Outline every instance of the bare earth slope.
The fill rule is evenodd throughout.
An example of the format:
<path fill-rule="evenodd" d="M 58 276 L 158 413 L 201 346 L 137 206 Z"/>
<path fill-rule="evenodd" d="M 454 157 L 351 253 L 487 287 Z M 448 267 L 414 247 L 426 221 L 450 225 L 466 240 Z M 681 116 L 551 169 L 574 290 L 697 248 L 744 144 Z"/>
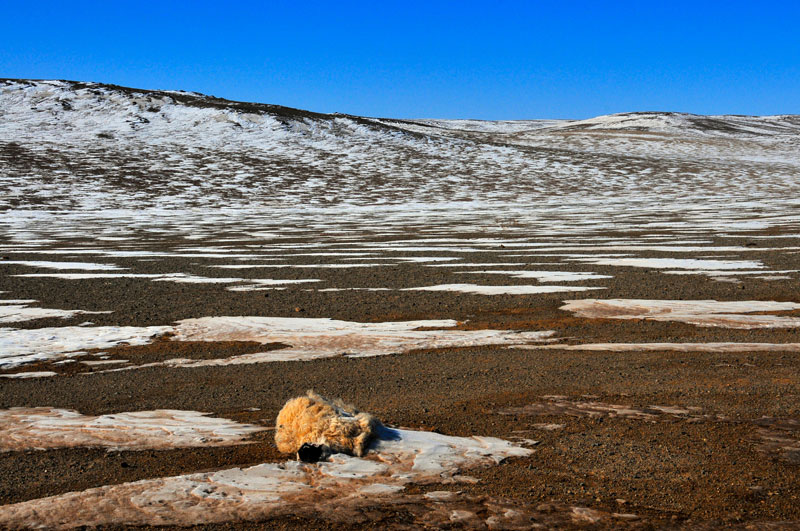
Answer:
<path fill-rule="evenodd" d="M 800 525 L 800 116 L 700 116 L 676 113 L 627 113 L 577 121 L 396 120 L 313 113 L 279 106 L 233 102 L 199 94 L 62 81 L 0 80 L 0 430 L 0 527 L 116 525 L 284 528 L 391 527 L 731 527 Z M 309 388 L 356 404 L 396 429 L 364 457 L 316 465 L 288 464 L 272 445 L 270 429 L 283 402 Z"/>

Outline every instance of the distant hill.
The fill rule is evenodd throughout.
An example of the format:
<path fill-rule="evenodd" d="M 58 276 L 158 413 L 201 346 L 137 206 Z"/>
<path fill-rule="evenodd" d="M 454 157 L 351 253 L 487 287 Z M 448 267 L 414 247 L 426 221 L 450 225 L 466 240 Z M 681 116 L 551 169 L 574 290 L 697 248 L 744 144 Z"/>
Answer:
<path fill-rule="evenodd" d="M 197 208 L 216 206 L 292 208 L 393 205 L 421 208 L 425 205 L 513 203 L 523 205 L 556 200 L 588 200 L 605 195 L 661 200 L 684 192 L 687 187 L 718 192 L 722 181 L 730 191 L 748 195 L 743 184 L 755 174 L 783 179 L 797 177 L 800 164 L 800 116 L 703 116 L 675 113 L 624 113 L 583 120 L 494 121 L 374 118 L 318 113 L 274 105 L 230 101 L 192 92 L 143 90 L 95 83 L 3 79 L 0 88 L 0 209 L 28 208 L 83 209 L 122 207 Z M 772 181 L 764 190 L 777 190 L 781 185 Z"/>

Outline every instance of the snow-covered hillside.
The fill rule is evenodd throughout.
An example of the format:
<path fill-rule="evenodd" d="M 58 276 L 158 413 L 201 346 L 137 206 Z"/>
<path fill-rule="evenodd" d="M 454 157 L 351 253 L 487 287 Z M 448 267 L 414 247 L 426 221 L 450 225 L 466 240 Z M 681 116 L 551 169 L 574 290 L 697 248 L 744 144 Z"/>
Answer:
<path fill-rule="evenodd" d="M 5 80 L 0 81 L 0 207 L 8 218 L 29 220 L 43 212 L 84 213 L 103 211 L 140 215 L 224 209 L 260 213 L 315 212 L 327 215 L 387 212 L 422 215 L 438 212 L 497 215 L 500 205 L 508 218 L 559 216 L 567 211 L 602 217 L 619 212 L 695 210 L 697 198 L 711 211 L 728 208 L 795 205 L 800 193 L 800 116 L 751 117 L 647 113 L 620 114 L 579 121 L 557 120 L 486 122 L 470 120 L 396 120 L 320 114 L 271 105 L 233 102 L 187 92 L 137 90 L 93 83 Z"/>
<path fill-rule="evenodd" d="M 658 133 L 715 137 L 735 137 L 745 135 L 778 136 L 790 136 L 800 134 L 800 115 L 754 116 L 730 115 L 706 116 L 672 112 L 634 112 L 601 116 L 583 120 L 524 120 L 500 121 L 419 119 L 408 122 L 443 129 L 491 133 L 515 133 L 537 131 L 551 132 L 558 131 L 622 131 Z"/>

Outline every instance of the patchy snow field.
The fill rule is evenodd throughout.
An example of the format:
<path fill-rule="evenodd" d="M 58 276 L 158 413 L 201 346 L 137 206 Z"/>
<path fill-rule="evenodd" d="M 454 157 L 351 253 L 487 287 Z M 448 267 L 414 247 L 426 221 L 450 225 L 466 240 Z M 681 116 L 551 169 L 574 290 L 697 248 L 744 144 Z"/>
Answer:
<path fill-rule="evenodd" d="M 508 457 L 535 459 L 523 430 L 468 432 L 469 423 L 486 416 L 483 429 L 496 430 L 491 409 L 446 395 L 479 388 L 478 401 L 508 400 L 540 383 L 531 377 L 517 387 L 484 374 L 485 355 L 519 351 L 516 369 L 543 357 L 564 355 L 564 381 L 549 376 L 552 388 L 583 385 L 570 371 L 592 356 L 751 356 L 730 367 L 755 367 L 754 355 L 775 356 L 788 372 L 800 340 L 800 116 L 700 116 L 676 113 L 627 113 L 577 121 L 398 120 L 321 114 L 271 105 L 232 102 L 194 93 L 138 90 L 92 83 L 0 80 L 0 408 L 0 448 L 15 470 L 37 458 L 22 451 L 42 447 L 74 465 L 79 447 L 165 451 L 192 446 L 212 453 L 271 427 L 272 417 L 229 405 L 256 396 L 273 406 L 291 396 L 275 396 L 273 376 L 287 371 L 282 385 L 293 393 L 344 362 L 355 377 L 342 388 L 371 398 L 398 384 L 402 389 L 383 403 L 389 413 L 423 426 L 429 413 L 463 436 L 391 429 L 364 460 L 337 456 L 330 463 L 308 465 L 248 454 L 235 469 L 223 452 L 204 468 L 188 459 L 174 474 L 127 476 L 125 482 L 81 479 L 74 490 L 42 479 L 51 495 L 19 495 L 0 481 L 0 493 L 20 502 L 0 507 L 0 526 L 187 525 L 278 518 L 289 514 L 346 524 L 402 513 L 415 525 L 526 528 L 534 519 L 544 525 L 623 525 L 641 518 L 622 505 L 614 510 L 594 495 L 578 498 L 574 484 L 544 505 L 507 501 L 493 475 L 510 474 L 514 495 L 531 497 L 523 472 L 495 464 Z M 636 407 L 556 398 L 503 410 L 497 427 L 527 416 L 553 416 L 527 431 L 561 433 L 569 418 L 703 422 L 722 416 L 701 415 L 688 405 Z M 782 417 L 759 428 L 790 463 L 800 443 L 791 404 L 769 399 Z M 375 383 L 358 371 L 372 363 L 398 364 L 400 358 L 419 360 L 421 373 L 382 372 Z M 673 522 L 672 510 L 651 500 L 639 504 L 649 523 Z M 740 375 L 725 384 L 746 386 L 739 396 L 720 401 L 728 406 L 765 387 Z M 134 395 L 151 381 L 171 382 L 134 406 Z M 794 396 L 793 377 L 776 375 L 768 385 L 788 386 L 772 396 Z M 434 375 L 448 366 L 440 355 L 465 370 L 437 381 Z M 414 395 L 439 403 L 442 412 L 418 407 Z M 776 510 L 764 518 L 800 520 L 800 514 Z M 727 506 L 714 516 L 723 520 L 743 511 Z M 479 481 L 460 470 L 488 466 Z M 674 377 L 654 392 L 668 392 L 684 380 Z M 218 403 L 215 385 L 225 385 L 226 410 Z M 585 370 L 605 383 L 605 366 Z M 448 490 L 420 490 L 420 485 L 442 483 Z M 204 397 L 200 405 L 183 407 L 197 392 Z M 114 378 L 114 391 L 101 395 L 98 389 Z"/>

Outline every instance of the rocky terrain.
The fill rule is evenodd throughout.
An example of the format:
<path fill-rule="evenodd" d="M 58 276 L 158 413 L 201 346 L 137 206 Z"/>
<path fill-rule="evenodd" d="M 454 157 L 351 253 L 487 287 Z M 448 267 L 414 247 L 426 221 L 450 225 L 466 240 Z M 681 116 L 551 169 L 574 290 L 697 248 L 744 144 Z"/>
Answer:
<path fill-rule="evenodd" d="M 675 113 L 627 113 L 577 121 L 398 120 L 323 114 L 177 91 L 148 91 L 93 83 L 0 79 L 0 505 L 0 527 L 179 526 L 238 528 L 313 528 L 406 527 L 519 529 L 553 527 L 795 528 L 800 524 L 800 116 L 700 116 Z M 341 456 L 317 465 L 298 464 L 275 449 L 271 432 L 280 405 L 310 388 L 351 402 L 379 417 L 389 430 L 364 459 Z"/>

